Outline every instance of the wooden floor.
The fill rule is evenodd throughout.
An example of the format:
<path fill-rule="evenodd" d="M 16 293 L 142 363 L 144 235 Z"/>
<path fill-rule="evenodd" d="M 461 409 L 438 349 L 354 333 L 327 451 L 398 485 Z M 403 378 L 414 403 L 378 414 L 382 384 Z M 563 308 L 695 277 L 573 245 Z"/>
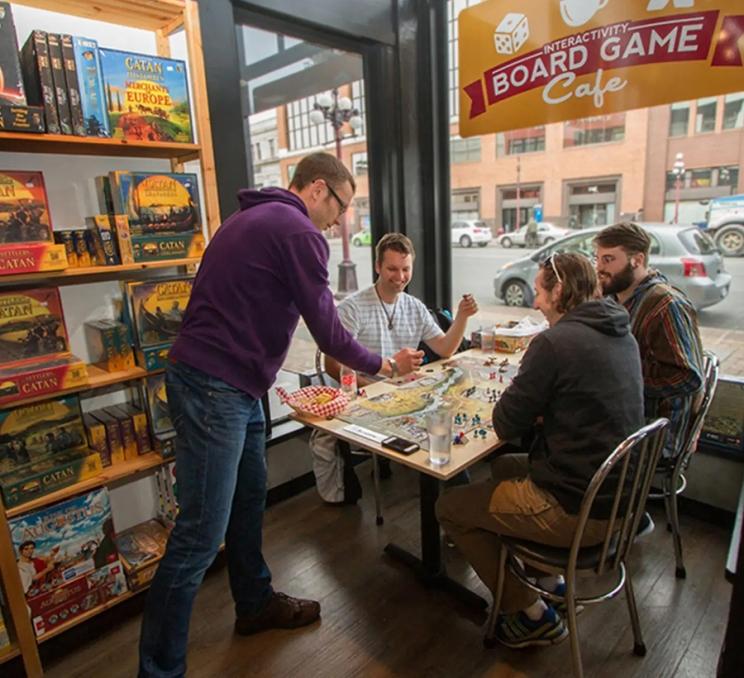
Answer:
<path fill-rule="evenodd" d="M 313 489 L 269 509 L 265 527 L 265 552 L 278 590 L 321 600 L 322 622 L 297 631 L 273 631 L 247 638 L 233 635 L 233 611 L 225 567 L 217 566 L 206 578 L 195 603 L 189 649 L 189 677 L 282 676 L 419 676 L 452 678 L 462 676 L 565 676 L 571 673 L 569 644 L 532 651 L 486 650 L 481 646 L 483 616 L 464 608 L 445 593 L 424 589 L 408 570 L 386 558 L 381 551 L 389 539 L 416 549 L 418 541 L 417 482 L 414 472 L 396 466 L 393 479 L 384 482 L 385 526 L 376 527 L 368 462 L 357 468 L 366 488 L 360 507 L 333 508 L 322 505 Z M 675 580 L 671 536 L 665 531 L 660 510 L 653 508 L 658 529 L 634 550 L 633 575 L 648 654 L 644 659 L 634 657 L 626 604 L 622 596 L 584 611 L 579 620 L 586 676 L 675 676 L 697 678 L 714 675 L 726 621 L 731 588 L 723 576 L 729 530 L 682 516 L 688 580 Z M 117 610 L 42 646 L 45 666 L 50 677 L 135 676 L 142 595 L 125 604 Z M 452 548 L 447 551 L 449 573 L 485 594 L 483 588 Z"/>

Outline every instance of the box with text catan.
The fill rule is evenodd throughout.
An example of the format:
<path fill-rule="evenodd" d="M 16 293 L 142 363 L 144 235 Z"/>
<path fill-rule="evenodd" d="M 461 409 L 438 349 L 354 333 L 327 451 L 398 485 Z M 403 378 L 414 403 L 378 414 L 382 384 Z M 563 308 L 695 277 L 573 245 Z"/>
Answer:
<path fill-rule="evenodd" d="M 64 244 L 33 243 L 8 246 L 0 246 L 0 276 L 45 271 L 63 270 L 69 267 Z"/>
<path fill-rule="evenodd" d="M 38 461 L 18 467 L 11 472 L 0 475 L 0 488 L 5 506 L 9 508 L 38 498 L 100 474 L 102 467 L 100 454 L 86 447 L 79 447 L 42 458 Z"/>
<path fill-rule="evenodd" d="M 201 257 L 206 247 L 206 242 L 203 233 L 190 233 L 186 234 L 158 234 L 132 235 L 131 239 L 134 261 L 140 262 Z"/>
<path fill-rule="evenodd" d="M 88 376 L 86 364 L 77 357 L 71 355 L 44 361 L 0 368 L 0 406 L 31 398 L 52 395 L 60 391 L 81 387 L 88 383 Z"/>

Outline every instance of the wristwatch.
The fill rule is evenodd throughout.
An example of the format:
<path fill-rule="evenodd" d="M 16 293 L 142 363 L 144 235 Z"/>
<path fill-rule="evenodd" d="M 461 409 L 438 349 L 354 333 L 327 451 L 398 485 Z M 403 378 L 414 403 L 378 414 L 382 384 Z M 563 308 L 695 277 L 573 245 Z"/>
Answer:
<path fill-rule="evenodd" d="M 397 377 L 399 373 L 398 367 L 397 363 L 394 358 L 387 358 L 387 361 L 391 369 L 392 375 L 393 378 Z"/>

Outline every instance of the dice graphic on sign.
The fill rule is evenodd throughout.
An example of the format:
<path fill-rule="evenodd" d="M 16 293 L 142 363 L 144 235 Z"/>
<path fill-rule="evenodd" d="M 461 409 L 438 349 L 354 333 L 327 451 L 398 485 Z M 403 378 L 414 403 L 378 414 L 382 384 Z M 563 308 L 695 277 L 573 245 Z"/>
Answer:
<path fill-rule="evenodd" d="M 513 12 L 506 14 L 500 23 L 497 27 L 494 34 L 494 42 L 497 53 L 502 54 L 515 54 L 527 40 L 529 36 L 529 30 L 527 17 L 524 14 Z"/>

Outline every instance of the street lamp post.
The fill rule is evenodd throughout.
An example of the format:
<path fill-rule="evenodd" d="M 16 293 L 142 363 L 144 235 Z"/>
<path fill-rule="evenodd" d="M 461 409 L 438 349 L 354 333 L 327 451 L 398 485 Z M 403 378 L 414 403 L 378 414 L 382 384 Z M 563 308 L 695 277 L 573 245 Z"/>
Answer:
<path fill-rule="evenodd" d="M 678 224 L 679 214 L 680 193 L 682 180 L 685 172 L 684 156 L 682 152 L 677 152 L 672 171 L 675 177 L 675 197 L 674 224 Z"/>
<path fill-rule="evenodd" d="M 347 97 L 338 95 L 338 90 L 334 88 L 331 95 L 324 93 L 319 96 L 309 116 L 310 121 L 316 124 L 329 123 L 334 131 L 335 150 L 337 159 L 342 160 L 341 143 L 343 136 L 341 131 L 344 124 L 348 123 L 354 134 L 362 125 L 362 121 L 359 111 L 352 107 L 352 101 Z M 342 298 L 358 289 L 355 263 L 350 259 L 350 246 L 347 220 L 345 214 L 339 218 L 341 228 L 342 246 L 342 260 L 339 265 L 339 276 L 337 297 Z"/>

